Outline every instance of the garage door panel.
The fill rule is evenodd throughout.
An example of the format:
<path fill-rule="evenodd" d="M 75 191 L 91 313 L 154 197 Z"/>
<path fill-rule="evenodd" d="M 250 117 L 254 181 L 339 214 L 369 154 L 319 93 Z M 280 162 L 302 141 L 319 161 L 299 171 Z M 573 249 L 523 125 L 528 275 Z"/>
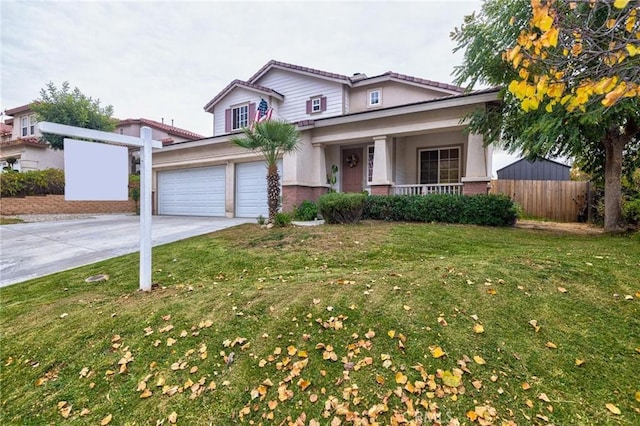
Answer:
<path fill-rule="evenodd" d="M 171 215 L 212 216 L 225 216 L 225 166 L 207 167 L 158 172 L 158 214 Z"/>
<path fill-rule="evenodd" d="M 264 217 L 268 217 L 267 190 L 266 178 L 267 172 L 265 162 L 261 161 L 260 162 L 240 163 L 236 165 L 236 217 L 256 218 L 261 215 Z M 281 179 L 282 177 L 282 161 L 278 161 L 278 168 Z"/>

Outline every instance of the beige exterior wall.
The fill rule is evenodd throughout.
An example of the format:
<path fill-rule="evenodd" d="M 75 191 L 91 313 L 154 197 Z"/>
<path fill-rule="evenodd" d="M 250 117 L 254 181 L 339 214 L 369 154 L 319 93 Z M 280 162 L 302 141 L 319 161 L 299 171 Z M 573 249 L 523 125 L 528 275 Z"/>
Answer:
<path fill-rule="evenodd" d="M 23 137 L 22 132 L 22 119 L 26 117 L 28 122 L 32 116 L 35 121 L 35 114 L 30 111 L 25 113 L 17 114 L 14 118 L 13 127 L 12 131 L 11 140 L 14 140 Z M 33 133 L 31 133 L 30 128 L 28 128 L 26 137 L 37 137 L 41 136 L 40 132 L 35 127 Z M 36 123 L 34 120 L 34 124 Z"/>
<path fill-rule="evenodd" d="M 434 99 L 444 96 L 443 93 L 425 88 L 401 83 L 393 81 L 386 81 L 386 82 L 353 88 L 350 91 L 348 112 L 352 113 L 407 104 Z M 381 89 L 382 97 L 382 105 L 374 107 L 368 107 L 368 92 L 373 89 Z"/>
<path fill-rule="evenodd" d="M 64 155 L 63 151 L 42 147 L 37 147 L 26 145 L 12 145 L 14 146 L 4 147 L 0 151 L 0 159 L 5 160 L 10 157 L 17 158 L 18 170 L 22 171 L 39 170 L 43 170 L 49 168 L 64 169 Z"/>
<path fill-rule="evenodd" d="M 398 185 L 419 183 L 418 169 L 419 153 L 421 149 L 441 148 L 450 147 L 461 147 L 461 176 L 465 176 L 466 163 L 465 146 L 466 148 L 467 136 L 461 131 L 444 132 L 432 133 L 402 138 L 398 139 L 396 155 L 395 169 L 402 172 L 396 174 L 394 183 Z"/>

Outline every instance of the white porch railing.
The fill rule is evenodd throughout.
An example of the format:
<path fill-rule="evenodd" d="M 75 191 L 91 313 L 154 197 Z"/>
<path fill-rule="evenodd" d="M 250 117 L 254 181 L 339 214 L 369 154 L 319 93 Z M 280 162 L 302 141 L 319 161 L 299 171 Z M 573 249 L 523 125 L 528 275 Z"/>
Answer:
<path fill-rule="evenodd" d="M 455 183 L 453 184 L 423 184 L 401 185 L 394 185 L 392 188 L 394 195 L 418 195 L 441 194 L 453 194 L 458 195 L 462 194 L 463 183 Z"/>

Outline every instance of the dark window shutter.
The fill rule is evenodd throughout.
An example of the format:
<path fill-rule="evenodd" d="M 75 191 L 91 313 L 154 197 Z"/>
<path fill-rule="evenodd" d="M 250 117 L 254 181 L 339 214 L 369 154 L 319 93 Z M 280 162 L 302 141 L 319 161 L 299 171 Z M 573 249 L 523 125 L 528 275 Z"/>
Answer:
<path fill-rule="evenodd" d="M 307 114 L 311 114 L 312 110 L 312 102 L 311 100 L 307 100 L 306 103 L 306 112 Z"/>
<path fill-rule="evenodd" d="M 322 98 L 321 96 L 321 111 L 326 111 L 327 109 L 327 99 L 324 95 Z"/>
<path fill-rule="evenodd" d="M 256 113 L 256 104 L 254 103 L 250 103 L 248 107 L 249 111 L 248 110 L 249 116 L 249 120 L 248 124 L 250 124 L 254 122 Z"/>
<path fill-rule="evenodd" d="M 231 109 L 226 109 L 225 112 L 225 132 L 227 133 L 231 131 Z"/>

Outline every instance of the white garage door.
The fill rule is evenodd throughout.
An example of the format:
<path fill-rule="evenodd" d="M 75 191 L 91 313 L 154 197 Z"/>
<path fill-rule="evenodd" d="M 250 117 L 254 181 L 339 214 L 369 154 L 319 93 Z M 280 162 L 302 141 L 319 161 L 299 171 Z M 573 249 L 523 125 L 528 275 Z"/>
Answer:
<path fill-rule="evenodd" d="M 236 217 L 255 218 L 261 215 L 266 218 L 268 217 L 267 190 L 266 176 L 267 170 L 265 162 L 240 163 L 236 164 Z M 280 177 L 282 180 L 282 162 L 280 159 L 278 166 Z"/>
<path fill-rule="evenodd" d="M 216 166 L 214 167 L 207 167 L 175 170 L 158 172 L 158 213 L 162 215 L 213 216 L 225 216 L 225 166 Z"/>

